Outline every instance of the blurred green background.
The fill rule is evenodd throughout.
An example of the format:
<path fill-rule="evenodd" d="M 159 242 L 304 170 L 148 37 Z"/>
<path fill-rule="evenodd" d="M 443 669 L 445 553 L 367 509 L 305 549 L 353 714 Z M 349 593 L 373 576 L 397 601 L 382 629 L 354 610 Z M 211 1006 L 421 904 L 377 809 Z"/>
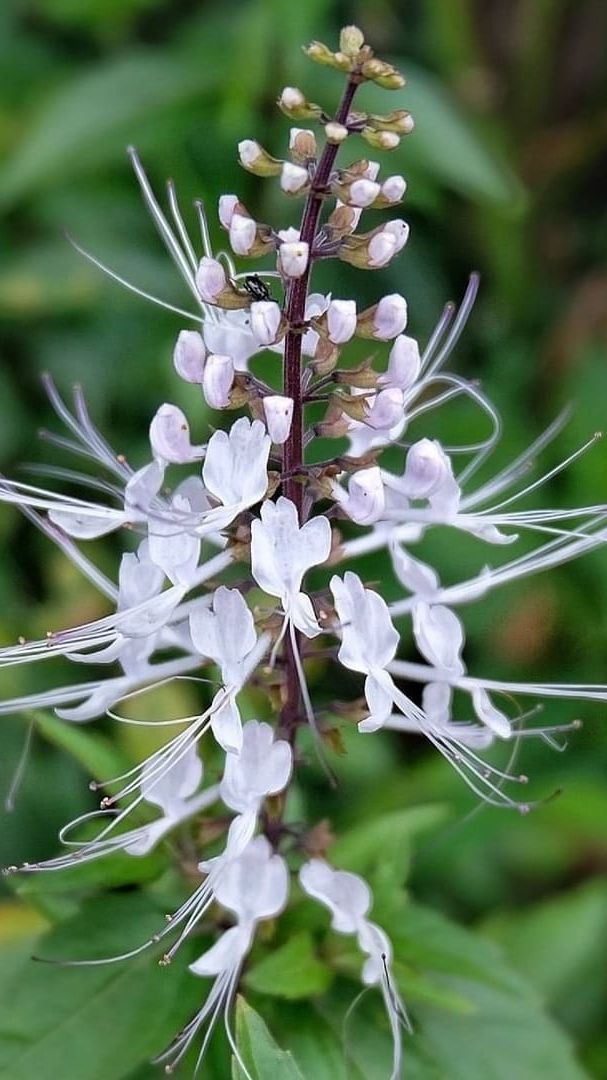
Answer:
<path fill-rule="evenodd" d="M 343 22 L 359 22 L 379 55 L 395 61 L 409 79 L 400 99 L 369 88 L 360 106 L 410 107 L 418 127 L 382 167 L 405 174 L 409 184 L 404 211 L 413 235 L 401 259 L 378 274 L 361 275 L 341 264 L 321 267 L 318 283 L 366 304 L 388 291 L 403 291 L 410 304 L 410 330 L 424 341 L 446 300 L 461 297 L 470 270 L 482 273 L 481 296 L 451 367 L 481 380 L 505 417 L 505 435 L 495 460 L 512 458 L 570 401 L 575 408 L 566 432 L 546 454 L 547 467 L 605 426 L 607 309 L 605 168 L 607 164 L 607 7 L 599 0 L 375 0 L 371 3 L 183 0 L 5 0 L 0 9 L 0 402 L 0 466 L 7 474 L 49 455 L 34 439 L 39 426 L 56 426 L 40 386 L 40 373 L 49 370 L 65 393 L 76 380 L 83 384 L 92 413 L 111 443 L 136 463 L 145 462 L 147 426 L 160 400 L 172 400 L 187 410 L 198 442 L 209 417 L 190 389 L 175 379 L 170 358 L 180 319 L 151 307 L 107 280 L 69 248 L 65 231 L 123 275 L 176 304 L 187 299 L 144 210 L 125 155 L 126 143 L 135 143 L 157 187 L 172 176 L 186 207 L 199 196 L 213 209 L 219 193 L 237 191 L 261 220 L 291 222 L 298 208 L 279 197 L 276 183 L 255 181 L 236 165 L 235 142 L 256 137 L 277 154 L 285 152 L 288 124 L 273 104 L 284 84 L 297 85 L 330 109 L 339 92 L 339 76 L 310 64 L 299 47 L 315 37 L 333 44 Z M 414 843 L 408 886 L 415 899 L 477 931 L 453 947 L 455 972 L 479 937 L 496 941 L 511 971 L 521 973 L 573 1041 L 585 1076 L 607 1076 L 607 816 L 605 708 L 554 703 L 545 711 L 555 723 L 582 716 L 585 722 L 560 755 L 541 743 L 523 746 L 519 766 L 532 777 L 533 796 L 546 801 L 528 817 L 478 808 L 445 763 L 417 740 L 365 742 L 337 761 L 341 787 L 330 795 L 315 774 L 302 794 L 313 818 L 331 817 L 335 830 L 397 807 L 440 802 L 446 814 Z M 470 671 L 509 678 L 607 682 L 607 562 L 600 552 L 572 566 L 496 594 L 465 610 Z M 3 642 L 102 615 L 105 604 L 16 512 L 5 506 L 0 519 L 0 631 Z M 86 751 L 61 749 L 61 726 L 48 723 L 36 736 L 15 810 L 2 816 L 1 864 L 51 855 L 58 826 L 90 804 Z M 114 1046 L 94 1072 L 86 1039 L 69 1030 L 76 1044 L 69 1066 L 15 1064 L 14 1045 L 30 1040 L 48 988 L 39 973 L 18 984 L 28 1021 L 10 1020 L 0 1031 L 0 1077 L 151 1077 L 139 1059 Z M 16 901 L 7 885 L 0 911 L 0 957 L 4 959 L 0 1000 L 6 1003 L 40 928 L 75 915 L 79 904 L 59 888 Z M 424 1079 L 557 1076 L 542 1058 L 507 1056 L 526 1036 L 516 1021 L 502 1044 L 485 1016 L 466 1039 L 489 1039 L 476 1064 L 458 1065 L 458 1055 L 416 1066 Z M 597 503 L 607 496 L 607 452 L 600 444 L 540 496 L 548 504 Z M 431 548 L 448 582 L 485 557 L 478 545 L 438 537 Z M 23 718 L 3 718 L 2 795 L 8 790 L 25 735 Z M 2 680 L 3 696 L 32 692 L 60 675 L 17 668 Z M 452 408 L 423 431 L 466 438 L 471 417 Z M 110 573 L 117 551 L 105 540 L 92 548 Z M 449 1048 L 449 1028 L 438 1003 L 435 1030 Z M 143 745 L 119 731 L 123 753 L 140 753 Z M 440 938 L 440 927 L 421 920 L 419 937 Z M 181 709 L 189 690 L 171 690 L 171 707 Z M 102 1023 L 94 1010 L 78 1027 L 80 1033 Z M 365 570 L 370 580 L 383 573 L 375 559 Z M 490 969 L 499 954 L 488 951 L 483 961 Z"/>

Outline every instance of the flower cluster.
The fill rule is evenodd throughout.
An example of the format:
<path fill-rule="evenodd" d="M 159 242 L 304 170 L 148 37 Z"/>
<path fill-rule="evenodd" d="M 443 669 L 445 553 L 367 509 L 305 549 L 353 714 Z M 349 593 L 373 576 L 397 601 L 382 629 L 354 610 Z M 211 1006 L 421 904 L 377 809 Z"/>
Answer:
<path fill-rule="evenodd" d="M 484 802 L 525 812 L 532 805 L 515 797 L 526 777 L 498 769 L 481 756 L 488 747 L 526 735 L 551 741 L 558 727 L 523 726 L 526 716 L 514 710 L 512 695 L 606 700 L 605 686 L 506 682 L 468 673 L 463 657 L 465 636 L 460 610 L 502 584 L 562 564 L 602 544 L 607 536 L 607 505 L 553 509 L 514 509 L 557 469 L 531 482 L 526 476 L 537 455 L 560 431 L 560 420 L 493 478 L 475 486 L 473 479 L 499 438 L 499 418 L 477 384 L 443 370 L 472 308 L 478 283 L 473 276 L 458 313 L 448 304 L 425 347 L 407 333 L 408 303 L 395 293 L 360 311 L 353 299 L 309 291 L 314 264 L 329 257 L 369 271 L 386 266 L 406 246 L 409 228 L 399 217 L 359 230 L 362 213 L 391 210 L 406 196 L 403 176 L 382 176 L 378 162 L 362 159 L 338 166 L 337 155 L 360 136 L 372 150 L 393 150 L 414 128 L 405 109 L 379 115 L 353 110 L 354 93 L 368 81 L 396 91 L 405 81 L 391 66 L 375 57 L 356 27 L 345 28 L 336 53 L 316 41 L 307 50 L 311 59 L 343 73 L 347 85 L 333 117 L 294 86 L 281 91 L 278 106 L 297 125 L 291 128 L 286 159 L 276 158 L 251 138 L 239 143 L 240 164 L 259 177 L 276 178 L 287 197 L 305 199 L 299 226 L 280 230 L 258 220 L 234 193 L 220 197 L 218 216 L 232 252 L 214 252 L 204 211 L 199 204 L 201 254 L 187 231 L 171 184 L 165 215 L 133 150 L 129 151 L 145 202 L 192 299 L 191 312 L 142 294 L 191 323 L 176 337 L 173 368 L 213 409 L 241 411 L 228 430 L 215 430 L 204 445 L 193 444 L 187 417 L 175 404 L 162 403 L 149 424 L 149 461 L 136 470 L 112 450 L 92 422 L 79 388 L 71 411 L 48 379 L 50 400 L 70 435 L 53 437 L 59 447 L 89 459 L 105 476 L 90 483 L 108 498 L 70 496 L 23 482 L 2 480 L 0 500 L 17 505 L 108 599 L 112 615 L 0 650 L 0 666 L 63 658 L 100 667 L 98 677 L 1 703 L 2 713 L 51 707 L 67 724 L 109 715 L 120 722 L 116 706 L 125 698 L 179 677 L 205 672 L 215 688 L 209 706 L 179 721 L 160 749 L 108 784 L 100 809 L 67 825 L 61 836 L 68 853 L 20 869 L 27 873 L 56 870 L 118 851 L 142 857 L 174 830 L 217 804 L 221 854 L 199 854 L 200 883 L 150 943 L 135 944 L 131 954 L 170 938 L 162 963 L 168 963 L 204 918 L 219 911 L 216 941 L 190 968 L 213 983 L 204 1005 L 162 1057 L 169 1072 L 202 1031 L 201 1061 L 216 1019 L 223 1014 L 232 1047 L 229 1007 L 260 922 L 278 917 L 287 904 L 295 872 L 306 895 L 330 909 L 334 931 L 354 936 L 364 958 L 361 980 L 383 994 L 394 1042 L 393 1079 L 401 1075 L 401 1028 L 408 1023 L 391 973 L 391 945 L 382 929 L 368 919 L 372 897 L 362 878 L 331 866 L 331 852 L 306 848 L 306 828 L 290 824 L 287 793 L 298 759 L 298 731 L 308 724 L 323 755 L 323 717 L 333 703 L 317 701 L 307 684 L 306 661 L 318 655 L 361 676 L 361 698 L 338 706 L 343 722 L 357 723 L 362 738 L 385 729 L 424 735 Z M 524 532 L 537 542 L 518 557 L 490 560 L 470 579 L 443 586 L 436 570 L 412 553 L 425 534 L 438 526 L 459 530 L 498 552 Z M 489 422 L 491 434 L 476 444 L 447 448 L 433 438 L 407 436 L 415 419 L 457 397 L 472 402 Z M 404 595 L 390 605 L 351 568 L 358 556 L 384 550 Z M 126 542 L 115 583 L 86 554 L 86 541 L 119 530 Z M 204 739 L 215 742 L 226 757 L 220 782 L 203 786 Z M 239 696 L 250 685 L 266 694 L 265 720 L 242 720 Z M 316 437 L 340 439 L 334 459 L 308 465 L 307 445 Z M 373 354 L 355 367 L 341 352 L 354 337 L 370 343 Z M 402 619 L 409 619 L 419 659 L 398 658 Z M 259 260 L 255 272 L 237 270 L 233 257 Z M 92 259 L 123 285 L 141 291 Z M 85 823 L 88 839 L 74 840 Z M 390 469 L 381 458 L 390 447 Z"/>

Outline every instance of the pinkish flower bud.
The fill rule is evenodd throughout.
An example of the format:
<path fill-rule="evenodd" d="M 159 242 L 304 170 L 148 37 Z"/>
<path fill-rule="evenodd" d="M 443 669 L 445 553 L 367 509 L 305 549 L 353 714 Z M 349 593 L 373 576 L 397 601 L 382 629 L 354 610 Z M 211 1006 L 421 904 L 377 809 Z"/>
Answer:
<path fill-rule="evenodd" d="M 282 169 L 280 183 L 282 190 L 290 194 L 295 194 L 303 191 L 309 182 L 309 175 L 307 169 L 301 166 L 293 164 L 289 162 L 284 162 Z"/>
<path fill-rule="evenodd" d="M 306 99 L 302 91 L 294 87 L 285 87 L 280 94 L 279 101 L 280 106 L 287 110 L 299 109 L 305 105 Z"/>
<path fill-rule="evenodd" d="M 395 387 L 405 391 L 414 385 L 419 376 L 421 367 L 421 361 L 418 343 L 414 338 L 401 334 L 395 340 L 389 355 L 388 369 L 384 375 L 380 377 L 380 384 Z"/>
<path fill-rule="evenodd" d="M 218 297 L 225 288 L 227 284 L 226 274 L 223 266 L 219 261 L 209 257 L 205 256 L 200 261 L 196 275 L 196 283 L 203 300 L 208 303 L 214 303 Z"/>
<path fill-rule="evenodd" d="M 394 427 L 402 420 L 404 403 L 402 391 L 394 388 L 388 388 L 380 391 L 372 398 L 368 399 L 370 407 L 365 422 L 368 426 L 378 431 L 388 431 Z"/>
<path fill-rule="evenodd" d="M 437 441 L 423 438 L 411 446 L 407 454 L 402 486 L 408 497 L 415 499 L 426 499 L 438 489 L 449 474 L 448 462 L 444 453 Z"/>
<path fill-rule="evenodd" d="M 380 163 L 375 161 L 368 161 L 367 166 L 363 174 L 364 177 L 372 181 L 376 180 L 380 170 Z"/>
<path fill-rule="evenodd" d="M 155 458 L 165 462 L 179 464 L 193 461 L 197 457 L 201 457 L 203 453 L 203 447 L 193 447 L 190 441 L 190 431 L 186 417 L 180 408 L 165 402 L 157 411 L 151 422 L 149 431 L 150 443 Z"/>
<path fill-rule="evenodd" d="M 289 437 L 292 421 L 294 404 L 292 398 L 279 395 L 269 395 L 263 399 L 263 406 L 267 429 L 273 443 L 279 445 L 284 444 Z"/>
<path fill-rule="evenodd" d="M 324 129 L 327 140 L 330 144 L 338 145 L 344 142 L 348 137 L 348 130 L 346 126 L 335 121 L 331 121 L 326 124 Z"/>
<path fill-rule="evenodd" d="M 350 340 L 356 331 L 356 305 L 354 300 L 331 300 L 327 310 L 327 323 L 329 339 L 335 344 L 342 344 Z"/>
<path fill-rule="evenodd" d="M 344 511 L 352 521 L 362 525 L 369 525 L 379 520 L 383 513 L 385 505 L 384 487 L 381 476 L 381 471 L 377 465 L 366 469 L 360 470 L 353 474 L 348 485 L 348 493 L 345 497 L 343 491 L 336 483 L 334 487 L 334 495 Z"/>
<path fill-rule="evenodd" d="M 401 201 L 406 191 L 406 181 L 401 175 L 394 175 L 386 179 L 381 186 L 381 195 L 390 203 L 397 203 Z"/>
<path fill-rule="evenodd" d="M 231 356 L 219 354 L 210 354 L 207 358 L 204 371 L 203 386 L 203 391 L 206 402 L 212 408 L 218 409 L 226 407 L 229 403 L 230 392 L 234 381 L 234 365 Z"/>
<path fill-rule="evenodd" d="M 254 244 L 257 230 L 256 222 L 251 218 L 235 212 L 232 216 L 229 228 L 229 233 L 230 243 L 235 254 L 242 255 L 247 255 L 250 251 Z"/>
<path fill-rule="evenodd" d="M 309 245 L 301 241 L 290 241 L 281 243 L 278 253 L 278 259 L 279 267 L 284 276 L 288 278 L 300 278 L 305 272 L 308 264 L 309 252 Z"/>
<path fill-rule="evenodd" d="M 391 294 L 382 298 L 377 305 L 374 316 L 373 323 L 374 327 L 373 336 L 380 340 L 390 340 L 396 337 L 404 330 L 407 320 L 407 305 L 405 299 L 399 294 Z"/>
<path fill-rule="evenodd" d="M 238 143 L 238 148 L 240 163 L 247 169 L 256 164 L 264 155 L 264 151 L 260 144 L 254 140 L 246 139 Z"/>
<path fill-rule="evenodd" d="M 275 301 L 256 301 L 251 304 L 250 311 L 250 325 L 253 336 L 259 345 L 272 345 L 276 340 L 282 316 L 281 308 Z"/>
<path fill-rule="evenodd" d="M 375 200 L 380 192 L 380 185 L 374 181 L 364 178 L 356 180 L 350 185 L 349 192 L 349 203 L 354 206 L 362 208 L 370 206 Z"/>
<path fill-rule="evenodd" d="M 206 354 L 206 349 L 201 335 L 198 331 L 188 330 L 183 330 L 179 333 L 173 354 L 173 362 L 176 371 L 185 381 L 196 384 L 201 384 L 203 380 L 204 365 Z"/>
<path fill-rule="evenodd" d="M 235 209 L 239 201 L 237 196 L 233 194 L 226 194 L 219 197 L 218 214 L 221 225 L 225 228 L 229 230 Z"/>
<path fill-rule="evenodd" d="M 378 268 L 387 264 L 404 246 L 408 238 L 409 228 L 404 221 L 397 219 L 386 224 L 380 233 L 376 234 L 370 241 L 368 249 L 369 267 Z"/>

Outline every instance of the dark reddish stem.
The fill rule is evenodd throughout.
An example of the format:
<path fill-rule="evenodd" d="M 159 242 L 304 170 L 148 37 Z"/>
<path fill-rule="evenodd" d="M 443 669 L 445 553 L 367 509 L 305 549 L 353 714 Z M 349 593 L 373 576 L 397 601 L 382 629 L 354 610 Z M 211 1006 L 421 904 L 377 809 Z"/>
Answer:
<path fill-rule="evenodd" d="M 296 505 L 300 522 L 304 520 L 304 489 L 299 473 L 304 463 L 304 393 L 302 387 L 301 354 L 303 322 L 313 258 L 312 254 L 327 186 L 339 147 L 335 144 L 327 143 L 319 160 L 303 212 L 300 230 L 300 240 L 308 244 L 310 255 L 305 273 L 300 277 L 291 281 L 288 289 L 285 314 L 289 325 L 285 340 L 283 392 L 294 402 L 292 426 L 289 437 L 284 447 L 282 493 Z M 286 700 L 281 713 L 280 734 L 293 744 L 301 715 L 301 695 L 291 640 L 288 636 L 285 643 Z M 356 75 L 351 75 L 335 116 L 335 123 L 346 123 L 360 78 Z"/>
<path fill-rule="evenodd" d="M 292 426 L 289 438 L 284 447 L 283 465 L 285 476 L 282 493 L 296 504 L 301 521 L 303 504 L 303 488 L 296 475 L 303 462 L 304 408 L 301 380 L 301 359 L 302 329 L 312 263 L 312 252 L 327 186 L 339 146 L 327 143 L 319 160 L 303 212 L 299 239 L 309 245 L 310 256 L 306 272 L 299 278 L 292 280 L 289 286 L 285 312 L 289 327 L 285 340 L 285 355 L 283 389 L 284 395 L 293 399 L 294 405 Z M 335 117 L 335 122 L 342 124 L 346 122 L 359 81 L 358 76 L 352 76 L 348 82 Z"/>

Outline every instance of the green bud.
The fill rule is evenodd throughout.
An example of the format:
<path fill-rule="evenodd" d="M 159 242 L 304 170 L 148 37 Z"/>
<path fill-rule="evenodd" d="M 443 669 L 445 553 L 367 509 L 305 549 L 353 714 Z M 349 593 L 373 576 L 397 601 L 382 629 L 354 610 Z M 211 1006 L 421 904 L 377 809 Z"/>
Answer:
<path fill-rule="evenodd" d="M 377 131 L 372 128 L 368 127 L 361 132 L 362 136 L 368 144 L 377 149 L 386 150 L 392 150 L 397 148 L 400 142 L 400 136 L 392 131 Z"/>

